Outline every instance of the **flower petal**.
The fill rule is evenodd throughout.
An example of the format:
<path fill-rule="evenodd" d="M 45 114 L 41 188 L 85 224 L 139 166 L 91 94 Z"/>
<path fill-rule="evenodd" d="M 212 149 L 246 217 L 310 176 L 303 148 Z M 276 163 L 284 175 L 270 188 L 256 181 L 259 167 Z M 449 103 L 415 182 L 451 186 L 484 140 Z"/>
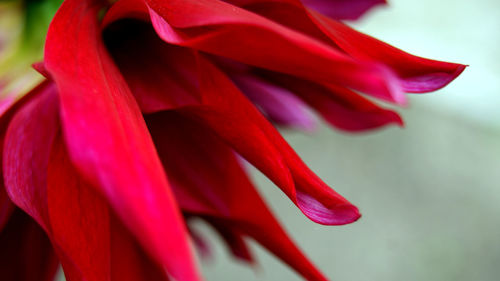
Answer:
<path fill-rule="evenodd" d="M 236 60 L 251 65 L 286 73 L 320 82 L 331 83 L 338 83 L 342 85 L 378 96 L 390 98 L 394 96 L 400 96 L 400 90 L 398 82 L 390 71 L 377 63 L 358 61 L 324 43 L 253 13 L 219 0 L 175 0 L 167 1 L 147 0 L 150 10 L 151 20 L 157 32 L 163 40 L 170 43 L 189 47 Z"/>
<path fill-rule="evenodd" d="M 54 280 L 58 267 L 58 261 L 50 242 L 43 230 L 27 215 L 18 208 L 12 214 L 5 227 L 0 233 L 0 276 L 3 281 L 50 281 Z"/>
<path fill-rule="evenodd" d="M 208 217 L 203 217 L 216 231 L 221 237 L 229 248 L 233 256 L 241 261 L 254 265 L 256 261 L 250 249 L 248 243 L 244 239 L 244 232 L 239 231 L 236 227 L 234 227 L 232 222 L 228 220 L 219 220 Z"/>
<path fill-rule="evenodd" d="M 294 203 L 312 220 L 324 224 L 343 224 L 353 222 L 359 218 L 358 210 L 345 199 L 327 186 L 311 171 L 306 166 L 276 130 L 238 90 L 224 74 L 208 61 L 199 56 L 200 90 L 202 97 L 202 106 L 179 109 L 183 113 L 190 116 L 211 129 L 228 143 L 240 154 L 264 173 L 283 190 Z"/>
<path fill-rule="evenodd" d="M 51 239 L 64 268 L 69 280 L 105 280 L 106 273 L 101 274 L 97 273 L 106 264 L 102 263 L 90 265 L 91 260 L 95 258 L 99 261 L 97 253 L 106 253 L 110 247 L 99 247 L 96 252 L 92 243 L 88 243 L 94 235 L 106 230 L 77 211 L 88 207 L 79 205 L 80 200 L 85 201 L 85 196 L 78 197 L 79 187 L 71 184 L 78 179 L 67 173 L 71 165 L 64 166 L 65 171 L 50 177 L 47 173 L 52 165 L 53 157 L 50 157 L 51 151 L 58 151 L 63 145 L 55 140 L 59 131 L 58 106 L 57 94 L 54 83 L 43 83 L 44 87 L 39 89 L 38 93 L 29 100 L 13 117 L 8 128 L 5 140 L 4 153 L 5 157 L 3 165 L 6 189 L 13 202 L 24 210 L 39 223 Z M 54 185 L 50 183 L 54 178 L 58 179 Z M 68 194 L 75 194 L 72 201 Z M 82 222 L 89 223 L 82 226 Z M 95 210 L 89 206 L 89 210 Z"/>
<path fill-rule="evenodd" d="M 1 232 L 3 228 L 8 221 L 14 208 L 13 204 L 8 197 L 8 196 L 3 185 L 3 177 L 1 178 L 2 182 L 0 186 L 0 232 Z M 3 140 L 1 142 L 3 145 Z"/>
<path fill-rule="evenodd" d="M 86 280 L 93 281 L 108 280 L 111 273 L 110 260 L 110 225 L 107 204 L 90 185 L 86 183 L 76 171 L 70 160 L 60 133 L 54 140 L 47 170 L 47 192 L 48 212 L 50 223 L 51 237 L 58 247 L 62 264 L 67 280 Z"/>
<path fill-rule="evenodd" d="M 127 228 L 120 221 L 109 208 L 107 203 L 78 173 L 73 166 L 60 135 L 56 140 L 52 151 L 48 169 L 48 195 L 49 213 L 53 238 L 61 249 L 63 267 L 68 280 L 148 281 L 153 280 L 157 281 L 168 280 L 165 270 L 150 258 L 140 246 Z"/>
<path fill-rule="evenodd" d="M 184 212 L 204 218 L 215 227 L 231 247 L 235 255 L 249 261 L 253 260 L 241 238 L 241 234 L 253 238 L 296 270 L 308 280 L 325 280 L 321 273 L 314 267 L 287 236 L 252 185 L 233 151 L 207 128 L 175 112 L 163 112 L 148 117 L 147 120 L 165 168 L 174 188 L 175 193 Z"/>
<path fill-rule="evenodd" d="M 72 161 L 84 178 L 106 198 L 125 224 L 140 242 L 157 261 L 166 267 L 169 273 L 178 280 L 201 280 L 187 240 L 188 235 L 181 215 L 170 189 L 160 162 L 138 106 L 123 79 L 106 51 L 101 38 L 98 14 L 103 7 L 100 1 L 90 1 L 70 0 L 64 2 L 53 20 L 48 33 L 45 51 L 45 66 L 56 82 L 59 90 L 64 135 Z"/>
<path fill-rule="evenodd" d="M 58 104 L 55 86 L 49 83 L 43 83 L 41 87 L 34 90 L 35 96 L 31 99 L 15 113 L 8 127 L 5 139 L 3 154 L 3 172 L 6 190 L 11 200 L 32 217 L 49 234 L 51 228 L 48 224 L 47 187 L 47 178 L 46 169 L 50 153 L 55 136 L 59 129 L 58 116 Z"/>
<path fill-rule="evenodd" d="M 194 59 L 192 53 L 185 48 L 167 44 L 160 39 L 150 25 L 143 22 L 130 20 L 115 23 L 108 26 L 104 33 L 104 37 L 108 48 L 132 92 L 142 112 L 149 113 L 199 103 L 198 82 L 194 66 Z"/>
<path fill-rule="evenodd" d="M 356 20 L 369 10 L 378 5 L 387 4 L 386 0 L 301 0 L 305 5 L 325 15 L 334 19 L 345 20 Z"/>
<path fill-rule="evenodd" d="M 385 64 L 399 76 L 404 92 L 424 93 L 437 90 L 447 85 L 462 73 L 466 66 L 464 65 L 432 60 L 423 58 L 409 54 L 374 38 L 359 32 L 340 22 L 328 18 L 314 11 L 310 11 L 311 16 L 316 20 L 318 24 L 331 39 L 344 51 L 356 59 L 374 61 Z"/>
<path fill-rule="evenodd" d="M 232 80 L 249 99 L 271 120 L 281 125 L 299 128 L 304 130 L 311 131 L 315 128 L 315 121 L 312 117 L 305 103 L 298 98 L 290 91 L 281 87 L 272 84 L 251 75 L 234 75 L 228 74 Z"/>
<path fill-rule="evenodd" d="M 143 249 L 127 228 L 124 226 L 116 216 L 111 216 L 111 267 L 112 271 L 111 276 L 111 281 L 167 281 L 169 280 L 164 269 L 153 260 L 151 258 Z"/>
<path fill-rule="evenodd" d="M 393 123 L 402 126 L 403 122 L 401 118 L 396 112 L 382 108 L 358 94 L 348 89 L 341 86 L 333 85 L 323 86 L 315 83 L 289 76 L 272 73 L 263 73 L 264 77 L 286 88 L 302 99 L 310 106 L 316 110 L 328 123 L 340 129 L 353 132 L 359 132 L 381 127 Z"/>

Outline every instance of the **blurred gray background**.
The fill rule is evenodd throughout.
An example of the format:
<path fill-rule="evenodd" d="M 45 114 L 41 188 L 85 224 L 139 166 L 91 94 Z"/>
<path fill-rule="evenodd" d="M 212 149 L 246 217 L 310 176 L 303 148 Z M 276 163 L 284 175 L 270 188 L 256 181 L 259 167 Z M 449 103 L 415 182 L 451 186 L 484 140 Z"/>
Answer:
<path fill-rule="evenodd" d="M 436 93 L 412 96 L 409 108 L 399 110 L 406 122 L 406 128 L 388 128 L 368 134 L 346 135 L 321 126 L 313 136 L 295 132 L 283 132 L 286 138 L 313 170 L 329 184 L 361 209 L 363 217 L 355 224 L 338 227 L 328 227 L 317 225 L 307 220 L 272 183 L 255 171 L 255 179 L 267 201 L 296 242 L 329 278 L 336 281 L 419 280 L 433 281 L 454 280 L 492 281 L 500 279 L 500 114 L 500 2 L 496 0 L 467 1 L 463 0 L 392 0 L 389 7 L 377 9 L 354 26 L 367 33 L 414 54 L 431 58 L 458 62 L 471 65 L 462 75 L 448 87 Z M 253 269 L 234 261 L 211 230 L 201 223 L 196 225 L 214 244 L 215 260 L 201 263 L 207 280 L 302 280 L 298 276 L 256 244 L 251 247 L 258 256 L 259 266 Z"/>

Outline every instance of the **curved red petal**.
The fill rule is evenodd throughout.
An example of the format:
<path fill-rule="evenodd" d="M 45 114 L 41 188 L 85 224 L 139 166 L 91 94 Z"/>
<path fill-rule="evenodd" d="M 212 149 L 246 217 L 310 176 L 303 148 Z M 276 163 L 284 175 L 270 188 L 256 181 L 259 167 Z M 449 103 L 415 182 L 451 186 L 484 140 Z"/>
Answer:
<path fill-rule="evenodd" d="M 251 183 L 233 151 L 209 129 L 175 112 L 165 112 L 149 116 L 147 120 L 159 152 L 177 197 L 184 212 L 204 218 L 217 229 L 227 242 L 236 256 L 248 261 L 252 261 L 252 257 L 240 236 L 244 235 L 253 238 L 309 280 L 326 280 L 323 276 L 308 260 L 292 242 L 268 209 Z"/>
<path fill-rule="evenodd" d="M 324 86 L 304 80 L 298 79 L 294 77 L 272 73 L 264 73 L 263 75 L 268 79 L 288 89 L 303 100 L 314 109 L 330 124 L 340 129 L 352 132 L 359 132 L 377 128 L 390 124 L 403 125 L 401 117 L 395 112 L 381 107 L 349 89 L 336 85 L 332 85 Z"/>
<path fill-rule="evenodd" d="M 259 169 L 278 185 L 303 212 L 312 220 L 324 224 L 343 224 L 352 222 L 358 219 L 360 215 L 357 209 L 345 199 L 322 182 L 301 160 L 276 130 L 241 93 L 223 73 L 205 59 L 199 56 L 200 90 L 202 97 L 202 106 L 196 107 L 187 107 L 179 110 L 191 116 L 208 127 L 221 137 L 239 153 Z"/>
<path fill-rule="evenodd" d="M 70 0 L 64 2 L 50 25 L 45 48 L 45 59 L 46 67 L 57 84 L 61 105 L 61 112 L 64 134 L 71 159 L 83 177 L 100 191 L 130 230 L 154 258 L 167 268 L 168 272 L 178 280 L 201 280 L 187 239 L 188 235 L 182 217 L 168 185 L 167 180 L 138 106 L 105 48 L 101 38 L 98 14 L 103 7 L 101 1 L 90 1 Z"/>
<path fill-rule="evenodd" d="M 427 59 L 412 55 L 387 44 L 372 37 L 359 32 L 340 22 L 328 18 L 318 13 L 310 11 L 310 13 L 314 18 L 326 34 L 344 51 L 356 59 L 374 61 L 385 64 L 399 76 L 403 90 L 406 92 L 423 93 L 437 90 L 447 85 L 462 73 L 466 66 L 464 65 Z"/>
<path fill-rule="evenodd" d="M 3 172 L 6 190 L 11 200 L 19 207 L 35 219 L 47 233 L 51 233 L 48 223 L 48 211 L 46 189 L 47 178 L 46 169 L 50 153 L 55 136 L 59 129 L 58 116 L 58 104 L 55 86 L 49 83 L 45 83 L 35 90 L 36 95 L 16 112 L 7 129 L 3 151 Z"/>
<path fill-rule="evenodd" d="M 383 66 L 376 63 L 355 60 L 336 49 L 316 39 L 291 29 L 253 13 L 219 0 L 181 0 L 164 1 L 148 0 L 152 23 L 160 37 L 167 42 L 200 50 L 236 60 L 244 63 L 294 75 L 317 81 L 338 83 L 358 90 L 382 97 L 401 96 L 398 82 L 390 71 Z"/>

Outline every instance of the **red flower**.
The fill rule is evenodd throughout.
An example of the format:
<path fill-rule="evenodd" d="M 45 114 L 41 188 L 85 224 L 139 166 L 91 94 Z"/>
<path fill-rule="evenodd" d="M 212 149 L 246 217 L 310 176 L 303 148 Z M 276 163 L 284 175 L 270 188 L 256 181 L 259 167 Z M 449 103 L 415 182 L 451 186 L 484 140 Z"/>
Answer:
<path fill-rule="evenodd" d="M 105 0 L 66 0 L 50 25 L 45 48 L 44 66 L 38 66 L 48 79 L 2 115 L 0 126 L 4 143 L 3 172 L 6 194 L 0 192 L 0 225 L 3 229 L 0 243 L 5 243 L 9 233 L 29 229 L 38 240 L 31 240 L 47 256 L 57 255 L 68 280 L 168 280 L 167 274 L 178 280 L 201 280 L 189 246 L 189 234 L 184 221 L 194 217 L 201 217 L 214 227 L 228 243 L 236 256 L 248 261 L 253 260 L 242 237 L 253 238 L 309 280 L 326 280 L 287 236 L 250 183 L 237 153 L 265 174 L 314 222 L 331 225 L 351 223 L 360 217 L 357 208 L 327 186 L 305 165 L 258 108 L 270 119 L 280 123 L 309 127 L 310 121 L 300 113 L 307 104 L 334 126 L 351 131 L 363 130 L 401 121 L 396 113 L 380 107 L 352 90 L 391 102 L 405 103 L 403 92 L 427 92 L 445 86 L 464 69 L 462 65 L 433 61 L 412 56 L 365 35 L 358 33 L 345 25 L 306 8 L 298 1 L 147 0 L 120 0 L 105 11 Z M 11 204 L 10 200 L 38 223 L 49 239 L 25 216 Z M 48 262 L 46 267 L 33 269 L 52 277 L 53 262 Z M 17 262 L 1 271 L 19 271 L 23 265 Z M 25 243 L 23 236 L 16 243 Z"/>

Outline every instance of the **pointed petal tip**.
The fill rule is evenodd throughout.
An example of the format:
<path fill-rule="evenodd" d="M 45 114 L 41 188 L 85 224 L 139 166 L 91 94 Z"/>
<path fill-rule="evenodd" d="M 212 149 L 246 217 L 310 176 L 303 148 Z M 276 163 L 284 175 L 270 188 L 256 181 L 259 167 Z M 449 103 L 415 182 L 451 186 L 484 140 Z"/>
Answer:
<path fill-rule="evenodd" d="M 342 225 L 352 223 L 358 220 L 361 216 L 361 215 L 357 207 L 347 202 L 345 204 L 337 205 L 333 206 L 329 208 L 325 206 L 320 202 L 316 199 L 310 195 L 301 192 L 297 192 L 297 201 L 298 205 L 301 210 L 308 218 L 317 223 L 325 225 Z"/>
<path fill-rule="evenodd" d="M 389 123 L 392 123 L 401 128 L 405 128 L 405 124 L 403 120 L 399 114 L 398 114 L 394 112 L 393 111 L 393 116 L 394 116 L 392 121 Z"/>
<path fill-rule="evenodd" d="M 457 64 L 453 64 L 454 66 L 451 71 L 447 71 L 431 73 L 425 75 L 413 77 L 409 79 L 402 79 L 402 83 L 404 91 L 410 93 L 424 93 L 436 91 L 446 86 L 456 79 L 465 69 L 469 65 Z"/>

